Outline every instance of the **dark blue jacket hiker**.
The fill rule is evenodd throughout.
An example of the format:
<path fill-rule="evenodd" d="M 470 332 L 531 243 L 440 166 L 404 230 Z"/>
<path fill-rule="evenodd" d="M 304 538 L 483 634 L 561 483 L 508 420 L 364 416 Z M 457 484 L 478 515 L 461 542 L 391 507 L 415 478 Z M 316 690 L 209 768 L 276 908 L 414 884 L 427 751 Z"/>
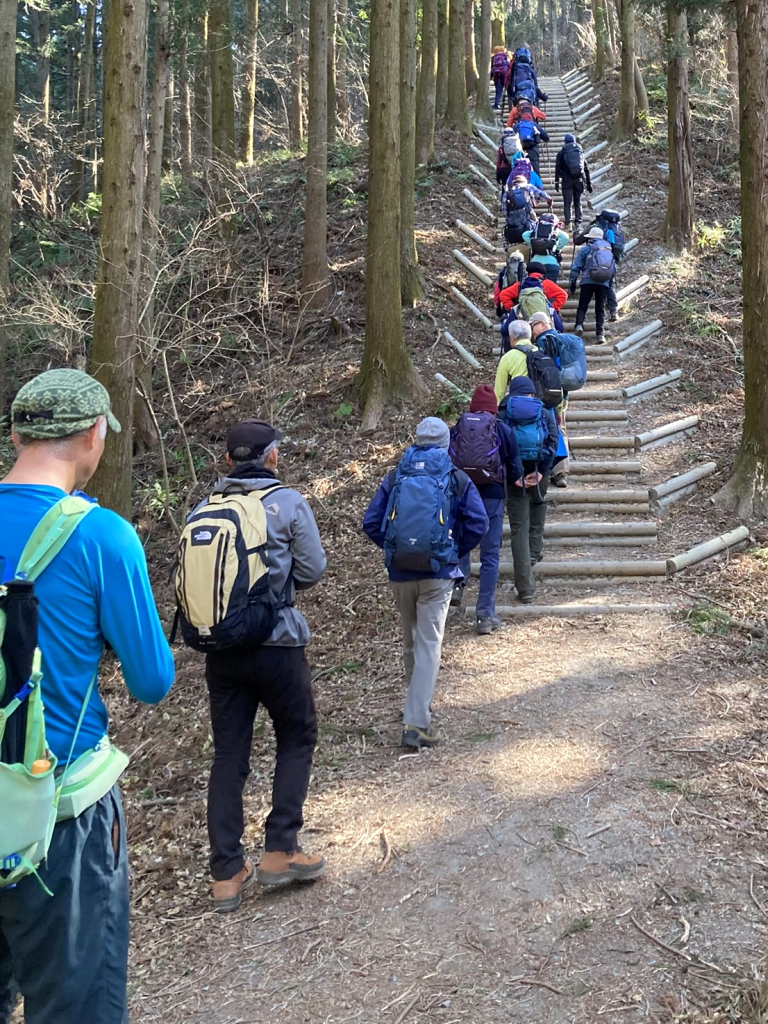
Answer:
<path fill-rule="evenodd" d="M 409 746 L 433 745 L 437 740 L 430 731 L 430 707 L 439 669 L 443 634 L 454 581 L 463 577 L 458 562 L 478 544 L 488 528 L 488 519 L 477 489 L 466 474 L 453 468 L 448 451 L 450 440 L 449 429 L 442 420 L 430 416 L 418 424 L 414 445 L 407 449 L 397 469 L 385 477 L 364 514 L 363 529 L 369 538 L 384 550 L 387 570 L 402 624 L 404 664 L 409 683 L 404 713 L 403 744 Z"/>

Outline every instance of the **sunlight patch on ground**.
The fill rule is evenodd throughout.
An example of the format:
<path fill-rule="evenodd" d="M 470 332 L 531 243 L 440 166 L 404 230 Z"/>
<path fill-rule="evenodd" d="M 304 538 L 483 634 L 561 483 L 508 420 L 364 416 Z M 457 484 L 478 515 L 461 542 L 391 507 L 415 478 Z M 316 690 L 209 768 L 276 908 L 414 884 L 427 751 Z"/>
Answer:
<path fill-rule="evenodd" d="M 516 798 L 541 799 L 558 795 L 592 779 L 601 771 L 608 767 L 608 759 L 605 749 L 599 745 L 587 742 L 578 742 L 552 737 L 524 739 L 492 754 L 485 770 L 495 781 L 500 792 L 506 796 Z"/>

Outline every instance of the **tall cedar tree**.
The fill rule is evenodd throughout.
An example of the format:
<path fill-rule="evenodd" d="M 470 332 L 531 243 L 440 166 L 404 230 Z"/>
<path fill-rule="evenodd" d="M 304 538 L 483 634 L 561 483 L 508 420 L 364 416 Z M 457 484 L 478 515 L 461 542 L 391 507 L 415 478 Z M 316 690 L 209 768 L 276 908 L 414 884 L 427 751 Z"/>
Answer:
<path fill-rule="evenodd" d="M 289 128 L 290 143 L 292 150 L 298 151 L 301 147 L 304 138 L 302 114 L 303 110 L 303 86 L 302 79 L 303 57 L 302 32 L 302 0 L 290 0 L 291 24 L 290 63 L 291 68 L 290 87 Z"/>
<path fill-rule="evenodd" d="M 192 176 L 192 139 L 191 116 L 191 95 L 189 73 L 188 46 L 189 32 L 189 5 L 188 0 L 182 0 L 179 27 L 179 124 L 180 158 L 181 173 L 184 180 L 189 181 Z"/>
<path fill-rule="evenodd" d="M 337 18 L 336 5 L 336 0 L 327 0 L 327 107 L 328 145 L 332 150 L 336 143 L 337 119 L 337 74 L 336 51 Z"/>
<path fill-rule="evenodd" d="M 665 238 L 677 250 L 689 248 L 693 241 L 694 209 L 694 177 L 688 78 L 688 28 L 686 8 L 673 0 L 667 5 L 667 80 L 669 177 L 668 202 L 665 224 Z"/>
<path fill-rule="evenodd" d="M 447 104 L 449 67 L 450 61 L 449 0 L 437 0 L 438 8 L 438 56 L 436 90 L 436 118 L 441 119 L 445 118 Z"/>
<path fill-rule="evenodd" d="M 214 160 L 222 165 L 225 172 L 235 164 L 235 127 L 231 16 L 231 0 L 210 0 L 208 22 L 210 61 L 212 151 Z"/>
<path fill-rule="evenodd" d="M 343 138 L 348 137 L 350 125 L 350 108 L 347 71 L 348 67 L 348 46 L 347 42 L 348 0 L 338 0 L 336 26 L 336 98 L 338 117 L 338 128 Z"/>
<path fill-rule="evenodd" d="M 0 0 L 0 413 L 4 412 L 5 378 L 5 354 L 7 335 L 7 312 L 13 196 L 13 159 L 15 92 L 17 0 Z"/>
<path fill-rule="evenodd" d="M 241 92 L 240 124 L 238 153 L 240 161 L 252 166 L 254 157 L 254 133 L 255 105 L 257 81 L 259 0 L 246 0 L 245 6 L 246 14 L 245 41 L 245 77 Z"/>
<path fill-rule="evenodd" d="M 474 95 L 477 89 L 478 71 L 476 63 L 475 46 L 474 15 L 474 0 L 464 0 L 465 70 L 467 97 Z"/>
<path fill-rule="evenodd" d="M 492 0 L 481 0 L 480 39 L 480 63 L 476 94 L 475 109 L 475 115 L 480 122 L 490 123 L 493 116 L 489 93 L 489 81 L 491 57 L 492 17 Z"/>
<path fill-rule="evenodd" d="M 103 107 L 104 113 L 103 192 L 91 362 L 91 370 L 110 393 L 112 407 L 123 428 L 119 435 L 109 431 L 105 453 L 91 486 L 102 504 L 129 518 L 131 510 L 134 375 L 141 259 L 141 234 L 145 180 L 145 148 L 144 133 L 146 90 L 146 76 L 134 70 L 146 67 L 149 0 L 135 0 L 130 4 L 110 3 L 104 57 Z"/>
<path fill-rule="evenodd" d="M 415 139 L 417 52 L 417 9 L 416 0 L 400 0 L 400 139 L 401 161 L 400 188 L 400 233 L 401 295 L 403 307 L 413 307 L 424 295 L 423 282 L 418 264 L 414 227 L 415 155 Z"/>
<path fill-rule="evenodd" d="M 619 7 L 619 23 L 621 47 L 621 68 L 619 105 L 616 119 L 611 133 L 613 140 L 626 141 L 634 137 L 636 100 L 635 89 L 635 19 L 634 0 L 616 0 Z"/>
<path fill-rule="evenodd" d="M 438 0 L 422 0 L 421 51 L 421 71 L 418 78 L 416 122 L 416 144 L 415 161 L 418 166 L 434 162 L 434 150 L 438 45 Z"/>
<path fill-rule="evenodd" d="M 194 65 L 194 91 L 192 117 L 192 141 L 193 153 L 197 166 L 205 168 L 211 155 L 211 107 L 210 84 L 210 62 L 208 48 L 208 32 L 209 20 L 208 13 L 204 12 L 199 17 L 198 24 L 199 28 L 198 49 Z"/>
<path fill-rule="evenodd" d="M 312 308 L 318 308 L 326 302 L 332 289 L 327 257 L 327 184 L 328 140 L 327 109 L 327 0 L 310 0 L 309 65 L 308 116 L 304 235 L 303 242 L 301 291 L 304 304 Z"/>
<path fill-rule="evenodd" d="M 449 0 L 449 57 L 447 102 L 445 118 L 445 126 L 470 137 L 472 132 L 468 109 L 466 85 L 464 70 L 465 59 L 464 12 L 464 0 Z"/>
<path fill-rule="evenodd" d="M 594 77 L 596 82 L 601 82 L 605 79 L 606 65 L 607 31 L 604 0 L 592 0 L 593 21 L 595 28 L 596 48 Z"/>
<path fill-rule="evenodd" d="M 365 431 L 376 427 L 387 403 L 408 396 L 415 386 L 415 376 L 403 339 L 400 287 L 400 209 L 399 22 L 400 0 L 370 0 L 370 98 L 368 135 L 370 153 L 368 183 L 365 320 L 365 343 L 359 378 L 359 383 L 364 410 L 362 426 Z"/>
<path fill-rule="evenodd" d="M 768 27 L 768 4 L 763 0 L 736 0 L 739 73 L 742 261 L 745 268 L 743 298 L 744 419 L 741 444 L 731 480 L 717 495 L 716 500 L 723 506 L 735 511 L 743 518 L 768 515 L 768 337 L 765 332 L 768 321 L 768 203 L 764 200 L 768 176 Z"/>

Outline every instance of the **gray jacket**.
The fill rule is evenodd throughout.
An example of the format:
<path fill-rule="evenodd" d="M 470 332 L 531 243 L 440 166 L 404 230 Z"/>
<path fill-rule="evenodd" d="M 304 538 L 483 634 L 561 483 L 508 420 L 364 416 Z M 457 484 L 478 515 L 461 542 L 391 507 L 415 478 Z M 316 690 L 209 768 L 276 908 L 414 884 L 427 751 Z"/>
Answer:
<path fill-rule="evenodd" d="M 214 493 L 221 492 L 236 482 L 243 490 L 259 490 L 280 485 L 279 489 L 268 495 L 263 500 L 267 521 L 270 587 L 277 600 L 287 604 L 280 610 L 278 623 L 266 645 L 272 646 L 305 647 L 312 636 L 306 619 L 293 605 L 296 591 L 310 588 L 321 579 L 326 567 L 326 557 L 314 516 L 307 502 L 299 492 L 281 485 L 274 475 L 266 475 L 258 478 L 246 479 L 227 477 L 220 479 L 214 488 Z"/>

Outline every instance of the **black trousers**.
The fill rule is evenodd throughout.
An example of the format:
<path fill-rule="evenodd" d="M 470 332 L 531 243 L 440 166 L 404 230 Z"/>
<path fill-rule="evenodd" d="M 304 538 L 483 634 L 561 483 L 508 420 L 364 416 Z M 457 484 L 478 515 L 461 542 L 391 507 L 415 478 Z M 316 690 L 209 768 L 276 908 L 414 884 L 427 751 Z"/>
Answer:
<path fill-rule="evenodd" d="M 530 161 L 535 174 L 540 175 L 540 151 L 537 145 L 529 149 L 525 150 L 525 155 Z"/>
<path fill-rule="evenodd" d="M 571 223 L 571 211 L 572 205 L 574 210 L 574 222 L 581 222 L 582 218 L 582 211 L 581 202 L 584 186 L 583 180 L 580 178 L 575 179 L 568 177 L 564 177 L 562 181 L 562 192 L 564 207 L 564 219 L 566 223 Z"/>
<path fill-rule="evenodd" d="M 576 325 L 583 324 L 585 319 L 588 308 L 593 297 L 595 304 L 595 312 L 596 334 L 601 335 L 603 331 L 605 316 L 605 308 L 608 297 L 609 288 L 608 284 L 593 284 L 589 283 L 581 285 L 578 308 L 576 315 Z"/>
<path fill-rule="evenodd" d="M 274 725 L 277 748 L 272 794 L 272 809 L 266 820 L 265 851 L 293 852 L 298 848 L 297 835 L 303 825 L 303 813 L 317 737 L 317 722 L 311 684 L 311 673 L 303 647 L 262 646 L 251 650 L 213 653 L 207 656 L 206 669 L 214 744 L 214 759 L 209 783 L 207 817 L 210 846 L 210 869 L 213 880 L 227 880 L 239 872 L 244 864 L 242 837 L 244 829 L 243 790 L 249 771 L 254 722 L 260 704 L 264 705 Z"/>

